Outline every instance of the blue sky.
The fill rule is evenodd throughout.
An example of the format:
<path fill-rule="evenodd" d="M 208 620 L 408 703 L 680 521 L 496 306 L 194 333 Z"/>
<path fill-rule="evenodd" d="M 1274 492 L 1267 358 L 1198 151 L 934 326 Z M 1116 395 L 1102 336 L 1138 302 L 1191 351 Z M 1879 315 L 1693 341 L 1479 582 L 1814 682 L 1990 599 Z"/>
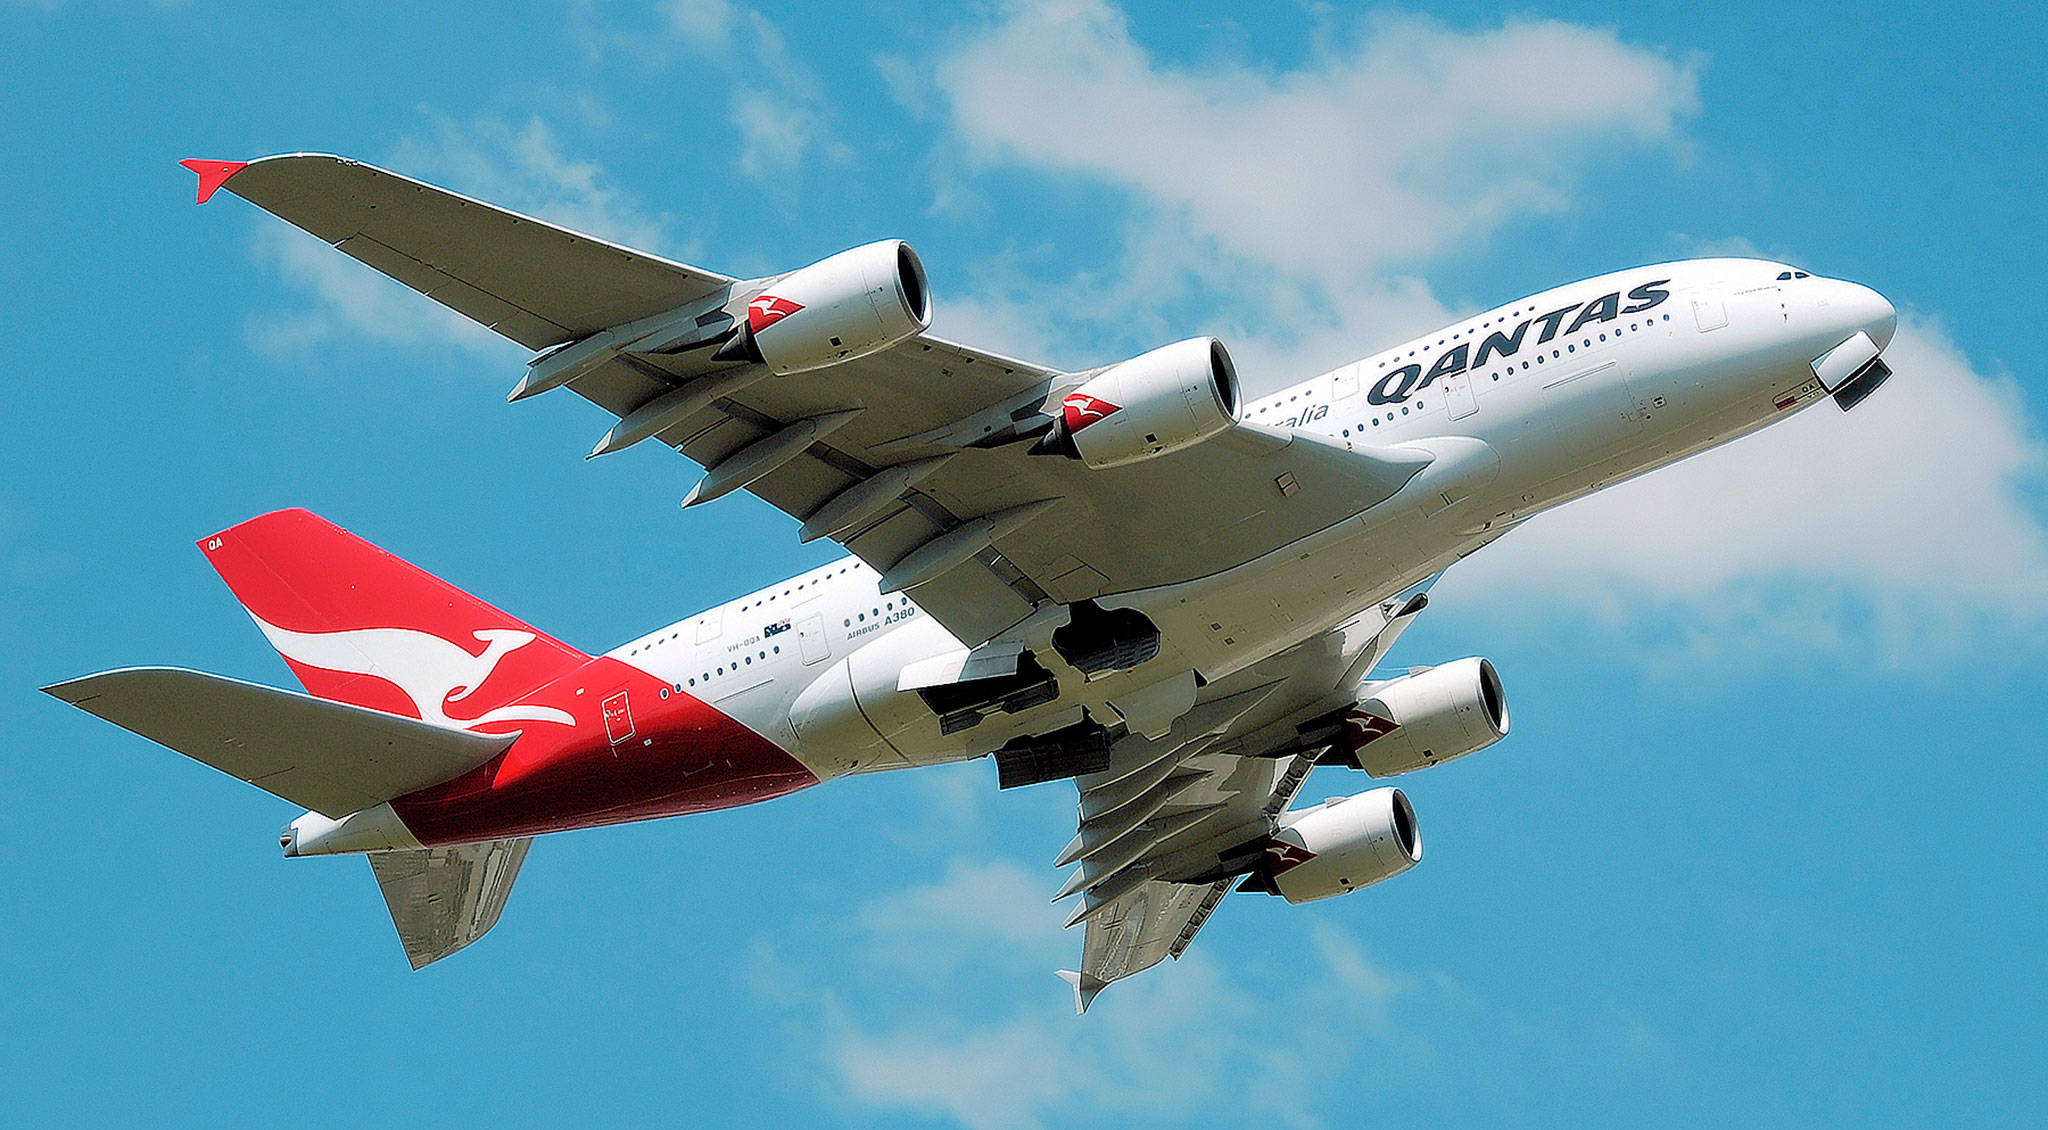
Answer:
<path fill-rule="evenodd" d="M 2033 1124 L 2047 1118 L 2048 892 L 2038 711 L 2048 598 L 2039 335 L 2046 16 L 2024 5 L 1262 6 L 1226 4 L 603 4 L 346 8 L 58 2 L 0 5 L 0 265 L 13 325 L 0 345 L 0 692 L 15 718 L 0 831 L 0 1105 L 37 1124 L 351 1125 L 416 1118 L 540 1126 L 629 1118 L 708 1126 L 1354 1125 L 1365 1117 L 1510 1126 Z M 584 463 L 606 420 L 572 397 L 504 405 L 525 357 L 226 196 L 197 209 L 180 158 L 337 151 L 723 271 L 765 274 L 888 235 L 911 239 L 931 271 L 941 331 L 1061 365 L 1092 365 L 1199 332 L 1224 336 L 1253 388 L 1273 389 L 1465 312 L 1567 280 L 1666 257 L 1754 251 L 1877 286 L 1904 311 L 1894 383 L 1851 417 L 1820 408 L 1768 433 L 1548 516 L 1451 573 L 1395 658 L 1415 664 L 1486 653 L 1508 681 L 1516 732 L 1487 753 L 1406 780 L 1429 842 L 1424 866 L 1373 891 L 1305 908 L 1247 896 L 1225 904 L 1187 959 L 1116 987 L 1079 1023 L 1051 972 L 1079 947 L 1046 902 L 1073 814 L 1061 785 L 998 794 L 986 763 L 842 782 L 749 810 L 553 837 L 536 846 L 500 928 L 468 953 L 410 974 L 361 861 L 278 859 L 285 804 L 35 694 L 34 686 L 117 664 L 176 663 L 282 684 L 290 677 L 191 546 L 195 538 L 267 509 L 303 504 L 592 651 L 827 559 L 751 498 L 680 513 L 694 468 L 648 447 Z M 1356 791 L 1364 780 L 1318 773 L 1307 799 Z"/>

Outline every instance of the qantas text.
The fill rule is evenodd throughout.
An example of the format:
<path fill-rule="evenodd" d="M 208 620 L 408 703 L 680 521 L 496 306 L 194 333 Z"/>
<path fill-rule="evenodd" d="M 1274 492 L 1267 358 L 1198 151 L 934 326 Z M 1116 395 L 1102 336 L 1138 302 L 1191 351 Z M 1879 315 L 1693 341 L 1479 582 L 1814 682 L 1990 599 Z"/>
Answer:
<path fill-rule="evenodd" d="M 1570 305 L 1521 322 L 1511 329 L 1495 331 L 1480 342 L 1475 355 L 1469 343 L 1459 343 L 1430 363 L 1428 358 L 1394 369 L 1379 379 L 1369 392 L 1368 401 L 1376 405 L 1404 402 L 1440 379 L 1486 366 L 1493 357 L 1510 358 L 1520 350 L 1532 325 L 1542 326 L 1534 344 L 1548 343 L 1561 332 L 1568 336 L 1591 324 L 1647 311 L 1669 298 L 1669 292 L 1661 288 L 1670 282 L 1669 278 L 1643 283 L 1626 293 L 1631 304 L 1623 307 L 1621 292 L 1612 292 L 1586 303 Z"/>

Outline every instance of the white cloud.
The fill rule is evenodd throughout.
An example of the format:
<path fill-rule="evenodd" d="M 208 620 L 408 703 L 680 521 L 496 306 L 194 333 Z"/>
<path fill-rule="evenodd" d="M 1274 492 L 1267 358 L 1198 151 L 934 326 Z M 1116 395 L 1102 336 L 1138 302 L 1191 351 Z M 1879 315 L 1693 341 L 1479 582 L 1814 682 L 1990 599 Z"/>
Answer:
<path fill-rule="evenodd" d="M 1316 922 L 1309 931 L 1317 952 L 1327 967 L 1330 977 L 1341 989 L 1348 1006 L 1378 1039 L 1391 1040 L 1397 1036 L 1392 1010 L 1395 999 L 1416 987 L 1413 979 L 1386 971 L 1372 961 L 1357 943 L 1326 922 Z"/>
<path fill-rule="evenodd" d="M 872 900 L 863 910 L 860 923 L 878 938 L 895 938 L 937 930 L 1009 946 L 1025 946 L 1041 949 L 1057 945 L 1061 936 L 1060 923 L 1049 901 L 1054 886 L 1046 881 L 1051 871 L 1030 872 L 1013 861 L 997 859 L 981 864 L 955 858 L 941 882 L 901 890 Z"/>
<path fill-rule="evenodd" d="M 1490 31 L 1464 32 L 1418 16 L 1368 20 L 1355 41 L 1281 74 L 1238 63 L 1195 70 L 1161 64 L 1136 43 L 1121 12 L 1102 0 L 1011 6 L 1004 20 L 942 61 L 934 79 L 950 106 L 955 129 L 979 158 L 1076 172 L 1120 186 L 1235 255 L 1336 284 L 1381 278 L 1390 267 L 1428 259 L 1517 215 L 1563 207 L 1582 165 L 1615 145 L 1675 145 L 1680 122 L 1697 108 L 1694 68 L 1620 41 L 1613 31 L 1518 18 Z"/>
<path fill-rule="evenodd" d="M 669 0 L 659 7 L 674 34 L 696 50 L 707 52 L 722 50 L 730 46 L 738 20 L 738 11 L 729 0 Z"/>
<path fill-rule="evenodd" d="M 786 96 L 762 91 L 739 89 L 732 96 L 732 119 L 742 138 L 738 164 L 741 173 L 758 178 L 798 167 L 807 149 L 817 140 L 819 125 L 815 114 L 801 103 L 792 104 Z"/>
<path fill-rule="evenodd" d="M 1583 167 L 1630 152 L 1685 156 L 1685 122 L 1698 112 L 1697 63 L 1623 42 L 1614 31 L 1526 18 L 1472 31 L 1409 15 L 1365 19 L 1289 70 L 1233 61 L 1181 67 L 1152 57 L 1107 0 L 1008 5 L 996 21 L 953 46 L 923 89 L 904 65 L 884 69 L 906 107 L 941 106 L 962 149 L 983 172 L 1025 166 L 1121 188 L 1133 207 L 1112 266 L 1052 281 L 998 257 L 972 300 L 940 306 L 941 330 L 1067 366 L 1095 364 L 1186 334 L 1189 297 L 1212 299 L 1201 325 L 1229 342 L 1248 388 L 1263 393 L 1355 358 L 1363 341 L 1394 342 L 1450 320 L 1453 314 L 1414 273 L 1519 218 L 1573 206 Z M 1499 611 L 1595 620 L 1614 630 L 1676 618 L 1688 647 L 1657 650 L 1695 662 L 1700 648 L 1799 646 L 1861 653 L 1875 645 L 1899 664 L 2005 617 L 2023 637 L 2048 611 L 2048 550 L 2037 495 L 2041 446 L 2013 382 L 1980 374 L 1933 323 L 1909 320 L 1893 347 L 1894 383 L 1848 417 L 1826 405 L 1741 442 L 1542 517 L 1451 573 L 1442 595 Z M 1746 241 L 1678 238 L 1701 254 L 1749 250 Z M 936 173 L 948 200 L 964 196 L 944 162 Z"/>
<path fill-rule="evenodd" d="M 952 46 L 926 77 L 897 58 L 880 61 L 895 97 L 914 114 L 942 113 L 952 129 L 932 163 L 939 208 L 973 207 L 972 174 L 1022 166 L 1082 177 L 1122 189 L 1134 206 L 1112 263 L 1056 281 L 1000 265 L 959 316 L 941 304 L 942 329 L 994 327 L 1000 344 L 1030 357 L 1083 344 L 1097 355 L 1047 359 L 1091 365 L 1189 333 L 1188 300 L 1222 310 L 1200 324 L 1229 341 L 1249 389 L 1265 392 L 1355 358 L 1360 341 L 1393 341 L 1449 321 L 1453 313 L 1411 271 L 1516 219 L 1569 206 L 1583 168 L 1628 152 L 1685 150 L 1682 123 L 1697 110 L 1695 65 L 1622 42 L 1612 31 L 1521 18 L 1490 29 L 1462 31 L 1419 16 L 1386 16 L 1360 21 L 1293 70 L 1276 71 L 1244 61 L 1181 68 L 1155 59 L 1135 40 L 1121 12 L 1103 0 L 1008 6 L 998 21 Z"/>
<path fill-rule="evenodd" d="M 833 1064 L 852 1098 L 878 1106 L 944 1115 L 972 1130 L 1021 1130 L 1046 1125 L 1045 1113 L 1067 1106 L 1073 1092 L 1092 1083 L 1092 1068 L 1077 1056 L 1074 1046 L 1037 1020 L 1016 1020 L 959 1034 L 900 1032 L 880 1037 L 852 1036 L 839 1043 Z"/>
<path fill-rule="evenodd" d="M 1452 571 L 1440 587 L 1439 599 L 1511 614 L 1539 607 L 1590 610 L 1614 626 L 1656 607 L 1679 612 L 1693 630 L 1673 660 L 1693 664 L 1729 653 L 1782 654 L 1781 648 L 1846 650 L 1897 666 L 2009 633 L 2028 634 L 2048 615 L 2048 543 L 2033 490 L 2048 461 L 2013 381 L 1981 376 L 1937 325 L 1908 317 L 1887 354 L 1896 376 L 1851 414 L 1824 402 L 1760 433 L 1543 515 Z"/>
<path fill-rule="evenodd" d="M 1284 1025 L 1289 1002 L 1259 1002 L 1221 977 L 1214 964 L 1198 956 L 1114 987 L 1115 1005 L 1099 1004 L 1084 1018 L 1073 1017 L 1066 989 L 1042 969 L 1035 978 L 1006 977 L 1015 988 L 993 1014 L 978 1002 L 964 1007 L 934 992 L 909 1016 L 844 1024 L 832 1040 L 829 1064 L 847 1097 L 875 1106 L 948 1119 L 975 1130 L 1005 1130 L 1065 1124 L 1077 1116 L 1124 1112 L 1155 1122 L 1217 1109 L 1277 1113 L 1299 1099 L 1268 1095 L 1244 1065 L 1259 1063 L 1270 1026 Z M 986 966 L 1002 964 L 1001 952 L 967 933 L 935 928 L 923 938 L 923 949 L 941 952 L 958 946 Z M 1310 988 L 1335 989 L 1309 968 Z"/>
<path fill-rule="evenodd" d="M 816 985 L 771 953 L 756 956 L 762 997 L 809 1018 L 824 1031 L 824 1087 L 847 1101 L 985 1130 L 1023 1130 L 1121 1114 L 1146 1123 L 1228 1116 L 1289 1125 L 1320 1125 L 1311 1112 L 1364 1061 L 1381 1073 L 1409 1072 L 1430 1061 L 1427 1042 L 1410 1030 L 1427 1008 L 1473 1009 L 1472 1003 L 1439 975 L 1413 976 L 1385 970 L 1338 927 L 1306 917 L 1292 918 L 1270 950 L 1290 957 L 1263 977 L 1238 966 L 1229 972 L 1200 950 L 1114 986 L 1083 1019 L 1072 1015 L 1068 991 L 1050 976 L 1051 960 L 1066 964 L 1082 932 L 1060 930 L 1037 873 L 1013 860 L 953 864 L 942 881 L 878 895 L 861 907 L 845 956 Z M 1311 1065 L 1288 1053 L 1306 1031 L 1316 1033 L 1321 1049 Z"/>
<path fill-rule="evenodd" d="M 389 158 L 398 171 L 480 199 L 628 246 L 674 256 L 669 217 L 649 212 L 629 194 L 613 186 L 605 170 L 596 161 L 567 155 L 553 127 L 536 115 L 518 124 L 485 116 L 462 122 L 436 112 L 425 111 L 429 130 L 401 140 Z"/>
<path fill-rule="evenodd" d="M 813 153 L 844 163 L 851 151 L 831 139 L 821 84 L 812 71 L 792 55 L 777 24 L 757 11 L 743 11 L 728 0 L 672 0 L 660 8 L 669 34 L 691 59 L 691 66 L 701 71 L 708 66 L 728 91 L 729 118 L 740 139 L 735 165 L 744 175 L 765 180 L 792 173 Z M 603 55 L 619 51 L 642 56 L 653 54 L 665 66 L 673 61 L 636 39 L 615 34 L 599 34 Z"/>
<path fill-rule="evenodd" d="M 1422 1062 L 1406 1010 L 1438 1003 L 1471 1008 L 1442 989 L 1442 975 L 1412 976 L 1385 970 L 1337 926 L 1295 917 L 1272 949 L 1292 956 L 1269 977 L 1226 971 L 1201 951 L 1116 985 L 1084 1019 L 1072 1016 L 1069 991 L 1050 975 L 1055 964 L 1070 964 L 1083 932 L 1059 928 L 1062 912 L 1047 902 L 1057 872 L 999 856 L 982 863 L 955 859 L 940 880 L 876 894 L 854 911 L 851 930 L 832 942 L 847 958 L 820 971 L 785 963 L 772 942 L 757 946 L 755 988 L 764 999 L 804 1017 L 823 1034 L 823 1084 L 841 1099 L 985 1130 L 1016 1130 L 1065 1124 L 1078 1116 L 1122 1112 L 1150 1123 L 1225 1109 L 1293 1125 L 1312 1124 L 1305 1105 L 1319 1101 L 1310 1091 L 1344 1076 L 1354 1057 Z M 1304 1029 L 1335 1043 L 1310 1072 L 1277 1050 Z"/>

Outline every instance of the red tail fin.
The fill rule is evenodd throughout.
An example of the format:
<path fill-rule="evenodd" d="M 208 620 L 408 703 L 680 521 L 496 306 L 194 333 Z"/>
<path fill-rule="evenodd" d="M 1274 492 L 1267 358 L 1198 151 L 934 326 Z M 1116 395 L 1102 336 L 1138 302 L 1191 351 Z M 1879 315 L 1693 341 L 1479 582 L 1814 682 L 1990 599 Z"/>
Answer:
<path fill-rule="evenodd" d="M 316 696 L 466 729 L 522 721 L 571 721 L 562 711 L 516 700 L 587 662 L 590 657 L 307 511 L 296 508 L 262 515 L 199 542 L 199 547 L 307 689 Z"/>

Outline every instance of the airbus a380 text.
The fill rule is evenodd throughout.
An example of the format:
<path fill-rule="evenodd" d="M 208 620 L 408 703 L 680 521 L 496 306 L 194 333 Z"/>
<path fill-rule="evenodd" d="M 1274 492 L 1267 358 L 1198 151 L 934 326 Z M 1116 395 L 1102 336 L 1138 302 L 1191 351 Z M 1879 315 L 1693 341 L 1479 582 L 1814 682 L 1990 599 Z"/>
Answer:
<path fill-rule="evenodd" d="M 1422 858 L 1417 818 L 1401 790 L 1384 786 L 1298 810 L 1289 806 L 1316 764 L 1393 777 L 1479 751 L 1507 734 L 1510 715 L 1494 668 L 1477 657 L 1383 676 L 1376 670 L 1442 571 L 1536 513 L 1828 401 L 1850 410 L 1885 380 L 1895 311 L 1872 289 L 1759 259 L 1702 259 L 1623 270 L 1519 300 L 1250 403 L 1222 343 L 1198 337 L 1088 372 L 1064 373 L 931 337 L 923 265 L 901 241 L 869 244 L 780 276 L 738 280 L 610 244 L 342 158 L 292 154 L 249 163 L 194 161 L 203 200 L 222 186 L 538 353 L 511 399 L 567 388 L 617 417 L 593 456 L 654 440 L 706 466 L 686 506 L 747 489 L 853 555 L 593 657 L 300 510 L 266 514 L 201 540 L 200 547 L 304 685 L 306 695 L 168 667 L 120 669 L 47 688 L 59 697 L 308 808 L 281 835 L 286 855 L 367 853 L 414 966 L 451 954 L 492 927 L 536 834 L 748 804 L 849 774 L 992 757 L 1002 788 L 1071 779 L 1078 791 L 1076 833 L 1055 863 L 1075 868 L 1057 894 L 1087 928 L 1079 970 L 1063 972 L 1083 1010 L 1102 986 L 1182 952 L 1227 892 L 1252 889 L 1303 902 L 1357 890 L 1405 871 Z"/>

